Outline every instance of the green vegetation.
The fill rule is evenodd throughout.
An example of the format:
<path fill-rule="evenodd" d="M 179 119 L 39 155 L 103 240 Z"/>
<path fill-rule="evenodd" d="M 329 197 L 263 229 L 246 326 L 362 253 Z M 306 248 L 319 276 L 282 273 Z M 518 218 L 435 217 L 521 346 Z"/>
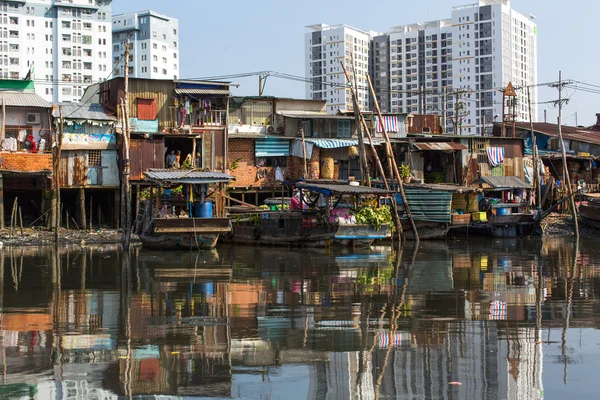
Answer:
<path fill-rule="evenodd" d="M 400 164 L 399 171 L 402 179 L 411 177 L 411 173 L 410 166 L 405 164 L 402 164 L 401 166 Z"/>
<path fill-rule="evenodd" d="M 364 207 L 359 209 L 354 215 L 358 224 L 369 224 L 373 225 L 376 229 L 380 229 L 381 225 L 387 224 L 392 225 L 392 220 L 391 211 L 388 206 L 382 206 L 378 208 Z"/>

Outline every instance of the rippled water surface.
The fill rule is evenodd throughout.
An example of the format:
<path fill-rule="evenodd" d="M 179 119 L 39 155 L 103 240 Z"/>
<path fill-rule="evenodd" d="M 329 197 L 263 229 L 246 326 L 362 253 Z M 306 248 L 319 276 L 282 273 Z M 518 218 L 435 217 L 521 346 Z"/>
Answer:
<path fill-rule="evenodd" d="M 322 399 L 532 399 L 597 398 L 600 388 L 600 247 L 592 240 L 576 246 L 570 241 L 492 240 L 434 242 L 396 252 L 389 247 L 375 247 L 367 252 L 228 247 L 202 253 L 165 253 L 136 249 L 126 256 L 115 247 L 61 248 L 57 251 L 29 247 L 1 249 L 0 264 L 0 398 L 77 399 L 156 398 Z"/>

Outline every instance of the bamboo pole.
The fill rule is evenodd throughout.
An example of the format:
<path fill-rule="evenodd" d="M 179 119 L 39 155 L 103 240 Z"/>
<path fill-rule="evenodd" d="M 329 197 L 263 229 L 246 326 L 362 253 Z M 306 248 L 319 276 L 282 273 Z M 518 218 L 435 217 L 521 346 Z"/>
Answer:
<path fill-rule="evenodd" d="M 383 181 L 385 189 L 389 192 L 391 192 L 389 184 L 383 166 L 374 146 L 371 133 L 367 125 L 364 117 L 361 112 L 361 121 L 363 125 L 364 131 L 369 141 L 370 147 L 376 162 L 377 169 L 378 169 Z M 394 196 L 390 204 L 391 204 L 393 222 L 400 239 L 402 237 L 403 229 L 402 230 L 401 220 L 399 216 L 397 204 Z"/>
<path fill-rule="evenodd" d="M 61 211 L 62 211 L 60 191 L 60 163 L 62 147 L 62 140 L 64 133 L 64 123 L 62 106 L 59 106 L 59 131 L 56 137 L 56 141 L 54 147 L 54 152 L 55 154 L 53 166 L 54 166 L 53 173 L 55 192 L 56 206 L 55 210 L 54 229 L 55 243 L 58 243 L 59 239 L 59 233 L 60 223 L 62 215 Z"/>
<path fill-rule="evenodd" d="M 415 241 L 418 243 L 420 240 L 417 228 L 411 213 L 410 206 L 408 203 L 404 189 L 403 182 L 399 172 L 395 158 L 393 153 L 390 139 L 384 122 L 376 95 L 369 75 L 367 73 L 366 77 L 371 93 L 380 123 L 381 123 L 382 129 L 386 143 L 386 155 L 392 165 L 391 171 L 392 170 L 398 182 L 399 190 L 403 201 L 407 216 L 411 225 Z M 392 180 L 392 187 L 393 185 L 393 178 Z"/>
<path fill-rule="evenodd" d="M 13 203 L 13 206 L 11 212 L 11 225 L 10 234 L 11 238 L 14 237 L 14 233 L 16 221 L 16 212 L 18 204 L 18 197 L 16 197 Z"/>
<path fill-rule="evenodd" d="M 122 239 L 124 251 L 129 251 L 131 236 L 131 227 L 132 223 L 131 219 L 131 191 L 129 179 L 130 177 L 130 151 L 129 144 L 130 140 L 129 121 L 129 99 L 128 95 L 129 67 L 130 41 L 127 39 L 125 53 L 125 69 L 124 98 L 122 102 L 124 125 L 122 130 L 123 136 L 123 143 L 124 147 L 123 156 L 123 176 L 122 176 L 124 192 L 123 198 L 126 204 L 122 204 L 122 215 L 125 219 L 125 223 L 122 223 L 123 227 L 123 235 Z"/>
<path fill-rule="evenodd" d="M 351 90 L 354 108 L 355 120 L 357 135 L 358 139 L 359 155 L 360 164 L 362 179 L 362 184 L 366 186 L 370 186 L 370 182 L 368 170 L 367 165 L 367 161 L 365 152 L 360 119 L 360 110 L 356 92 L 356 84 L 353 86 L 343 61 L 340 61 L 343 70 L 346 78 Z M 353 58 L 351 63 L 354 63 Z M 356 73 L 355 76 L 356 79 Z"/>
<path fill-rule="evenodd" d="M 308 174 L 307 161 L 306 157 L 307 155 L 306 149 L 305 136 L 304 129 L 300 129 L 301 138 L 302 142 L 303 166 L 303 175 L 305 179 L 309 178 Z"/>
<path fill-rule="evenodd" d="M 23 223 L 22 214 L 22 210 L 20 206 L 19 206 L 18 210 L 19 216 L 20 231 L 22 238 L 24 235 Z"/>

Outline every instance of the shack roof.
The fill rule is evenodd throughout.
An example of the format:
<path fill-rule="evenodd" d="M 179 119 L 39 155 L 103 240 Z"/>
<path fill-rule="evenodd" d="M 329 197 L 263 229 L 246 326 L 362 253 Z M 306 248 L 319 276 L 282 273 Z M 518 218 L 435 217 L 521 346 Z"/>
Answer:
<path fill-rule="evenodd" d="M 334 149 L 348 147 L 358 146 L 358 139 L 328 139 L 312 138 L 308 138 L 304 140 L 309 143 L 312 143 L 316 146 L 323 149 Z M 378 146 L 385 141 L 382 139 L 373 139 L 373 146 Z M 364 144 L 368 146 L 369 141 L 365 139 Z"/>
<path fill-rule="evenodd" d="M 563 140 L 572 140 L 592 144 L 600 144 L 600 131 L 596 131 L 583 128 L 563 125 L 562 130 Z M 556 124 L 544 123 L 537 122 L 533 124 L 533 130 L 537 133 L 553 137 L 559 137 L 558 129 L 560 125 Z M 530 132 L 530 127 L 529 123 L 516 122 L 516 128 L 520 131 L 526 130 L 525 131 Z M 501 123 L 495 123 L 495 127 L 502 127 Z M 507 125 L 506 129 L 512 129 L 512 126 Z"/>
<path fill-rule="evenodd" d="M 298 183 L 296 187 L 303 189 L 324 194 L 330 196 L 333 194 L 342 194 L 365 195 L 381 195 L 383 196 L 391 194 L 388 191 L 381 189 L 363 186 L 352 186 L 348 184 L 324 184 L 302 183 Z"/>
<path fill-rule="evenodd" d="M 155 183 L 161 186 L 176 184 L 204 184 L 227 183 L 235 179 L 234 177 L 220 172 L 189 170 L 157 169 L 150 169 L 144 173 L 146 181 Z"/>
<path fill-rule="evenodd" d="M 60 106 L 54 108 L 52 113 L 54 118 L 60 118 L 60 112 L 59 107 L 63 108 L 62 112 L 64 119 L 87 120 L 111 122 L 116 122 L 116 117 L 108 115 L 100 104 L 62 103 L 58 103 L 57 106 Z"/>
<path fill-rule="evenodd" d="M 336 115 L 315 112 L 305 111 L 297 111 L 287 110 L 285 111 L 278 111 L 276 114 L 284 117 L 300 119 L 318 119 L 341 120 L 353 120 L 356 118 L 352 116 Z"/>
<path fill-rule="evenodd" d="M 515 189 L 531 189 L 532 187 L 530 184 L 525 182 L 518 177 L 512 176 L 485 176 L 487 177 L 482 177 L 473 183 L 475 185 L 480 185 L 484 189 L 506 190 Z"/>
<path fill-rule="evenodd" d="M 22 92 L 0 91 L 0 104 L 3 104 L 8 107 L 21 107 L 44 108 L 50 108 L 53 106 L 51 104 L 40 96 L 35 93 L 31 92 Z"/>

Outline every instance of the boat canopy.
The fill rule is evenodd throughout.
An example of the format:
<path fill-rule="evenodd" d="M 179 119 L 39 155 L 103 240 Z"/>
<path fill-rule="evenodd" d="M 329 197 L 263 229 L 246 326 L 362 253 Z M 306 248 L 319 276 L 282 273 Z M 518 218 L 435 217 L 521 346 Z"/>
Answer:
<path fill-rule="evenodd" d="M 144 173 L 146 181 L 156 184 L 159 186 L 169 186 L 175 184 L 207 184 L 228 183 L 236 178 L 221 172 L 204 171 L 194 170 L 183 170 L 161 169 L 150 169 Z"/>
<path fill-rule="evenodd" d="M 302 183 L 296 185 L 298 188 L 314 192 L 321 193 L 327 196 L 344 194 L 359 195 L 375 195 L 386 196 L 391 194 L 386 190 L 363 186 L 352 186 L 348 184 L 322 184 Z"/>

